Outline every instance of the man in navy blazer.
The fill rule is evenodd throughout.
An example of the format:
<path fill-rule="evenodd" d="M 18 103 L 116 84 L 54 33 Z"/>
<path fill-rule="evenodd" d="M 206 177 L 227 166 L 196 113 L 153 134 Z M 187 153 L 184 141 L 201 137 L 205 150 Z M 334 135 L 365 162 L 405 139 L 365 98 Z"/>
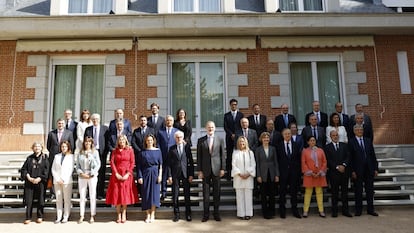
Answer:
<path fill-rule="evenodd" d="M 174 120 L 173 116 L 169 115 L 168 114 L 165 118 L 165 128 L 163 128 L 158 131 L 157 142 L 162 154 L 163 161 L 162 168 L 163 171 L 167 171 L 168 165 L 168 153 L 169 149 L 171 146 L 175 145 L 175 140 L 174 135 L 178 130 L 179 129 L 173 127 Z M 167 188 L 167 172 L 162 172 L 161 193 L 161 200 L 164 200 L 166 196 Z"/>
<path fill-rule="evenodd" d="M 378 163 L 372 142 L 371 140 L 363 136 L 364 132 L 363 126 L 358 124 L 353 127 L 355 136 L 349 142 L 352 158 L 352 179 L 354 180 L 355 188 L 355 216 L 360 216 L 362 213 L 362 200 L 363 186 L 364 186 L 366 195 L 367 207 L 367 214 L 374 216 L 378 216 L 378 213 L 375 212 L 373 203 L 374 199 L 374 177 L 378 175 Z"/>
<path fill-rule="evenodd" d="M 107 126 L 100 124 L 100 115 L 96 113 L 91 115 L 91 118 L 93 125 L 86 128 L 85 132 L 84 137 L 92 137 L 94 140 L 95 147 L 98 151 L 101 163 L 101 167 L 100 167 L 98 176 L 97 193 L 97 198 L 102 200 L 105 195 L 105 176 L 107 160 L 108 150 L 106 141 L 109 135 L 109 131 Z"/>
<path fill-rule="evenodd" d="M 191 150 L 191 146 L 184 141 L 184 133 L 181 131 L 177 131 L 174 135 L 176 144 L 170 147 L 168 154 L 168 182 L 172 184 L 173 197 L 174 215 L 173 221 L 176 222 L 180 219 L 179 208 L 179 199 L 178 201 L 180 182 L 181 182 L 183 187 L 184 193 L 185 207 L 186 221 L 192 221 L 191 214 L 190 191 L 190 183 L 192 182 L 194 175 L 194 165 L 193 158 Z"/>
<path fill-rule="evenodd" d="M 362 113 L 357 113 L 354 115 L 354 120 L 355 120 L 352 126 L 352 127 L 355 125 L 360 125 L 362 126 L 364 130 L 363 135 L 364 137 L 370 139 L 372 143 L 373 141 L 373 137 L 374 137 L 372 125 L 370 124 L 365 123 L 364 118 L 364 114 Z M 351 138 L 355 136 L 354 132 L 353 130 L 351 134 L 350 132 L 350 136 Z"/>
<path fill-rule="evenodd" d="M 78 122 L 72 119 L 72 110 L 70 109 L 66 109 L 64 112 L 65 128 L 73 133 L 73 139 L 75 143 L 77 139 L 77 128 Z"/>
<path fill-rule="evenodd" d="M 159 105 L 155 103 L 152 103 L 150 107 L 151 109 L 152 115 L 148 117 L 147 118 L 147 123 L 149 127 L 153 128 L 155 132 L 155 136 L 157 137 L 158 133 L 159 130 L 165 127 L 165 121 L 164 117 L 160 116 L 159 115 Z"/>
<path fill-rule="evenodd" d="M 117 127 L 116 128 L 116 123 L 118 120 L 122 120 L 124 125 L 124 129 L 129 133 L 127 134 L 131 134 L 132 132 L 131 124 L 129 120 L 124 118 L 124 113 L 123 109 L 119 109 L 121 108 L 115 110 L 115 119 L 110 122 L 109 126 L 109 130 L 112 132 L 116 131 Z"/>
<path fill-rule="evenodd" d="M 316 115 L 310 115 L 309 118 L 309 125 L 302 129 L 302 138 L 304 141 L 304 148 L 308 147 L 307 141 L 310 136 L 314 136 L 317 140 L 316 145 L 321 148 L 325 147 L 326 141 L 326 132 L 324 128 L 320 126 L 317 125 L 317 119 Z"/>
<path fill-rule="evenodd" d="M 320 102 L 318 101 L 313 101 L 312 105 L 313 111 L 307 114 L 306 113 L 305 121 L 305 125 L 308 126 L 310 125 L 309 118 L 311 115 L 315 115 L 317 118 L 317 125 L 321 127 L 325 130 L 325 129 L 328 125 L 328 115 L 325 113 L 320 111 Z"/>
<path fill-rule="evenodd" d="M 289 106 L 286 104 L 282 104 L 281 107 L 281 114 L 275 117 L 275 121 L 274 122 L 276 131 L 281 132 L 284 130 L 282 129 L 288 128 L 291 123 L 295 123 L 297 122 L 295 116 L 291 114 L 289 114 Z"/>
<path fill-rule="evenodd" d="M 350 129 L 352 131 L 350 124 L 350 119 L 348 115 L 344 113 L 343 112 L 343 104 L 341 102 L 337 102 L 335 105 L 335 110 L 338 114 L 340 118 L 340 124 L 345 127 L 345 128 L 347 132 L 348 137 L 350 133 Z"/>
<path fill-rule="evenodd" d="M 283 140 L 277 147 L 277 152 L 280 176 L 279 180 L 280 184 L 279 193 L 280 197 L 279 198 L 280 218 L 286 218 L 286 209 L 285 205 L 286 201 L 286 195 L 289 190 L 292 212 L 293 216 L 297 218 L 302 218 L 297 208 L 297 194 L 299 185 L 299 181 L 301 176 L 301 152 L 295 143 L 291 141 L 291 130 L 287 128 L 282 131 Z"/>
<path fill-rule="evenodd" d="M 253 108 L 253 114 L 248 117 L 247 118 L 249 122 L 249 128 L 253 129 L 255 130 L 257 134 L 257 138 L 259 138 L 261 134 L 262 133 L 266 131 L 266 125 L 267 119 L 266 115 L 261 114 L 261 112 L 259 104 L 254 104 L 252 108 Z"/>
<path fill-rule="evenodd" d="M 115 131 L 111 131 L 109 128 L 109 134 L 107 142 L 107 147 L 110 153 L 111 152 L 117 147 L 117 142 L 118 138 L 120 135 L 124 135 L 126 136 L 129 143 L 130 145 L 132 137 L 130 132 L 126 129 L 124 127 L 124 120 L 122 119 L 117 119 L 116 123 L 116 127 Z"/>
<path fill-rule="evenodd" d="M 139 119 L 140 119 L 140 126 L 134 130 L 133 134 L 132 135 L 132 147 L 133 147 L 136 158 L 137 158 L 138 154 L 144 149 L 143 147 L 144 141 L 146 136 L 151 135 L 156 136 L 155 134 L 155 130 L 147 125 L 147 117 L 141 115 Z"/>
<path fill-rule="evenodd" d="M 231 179 L 231 175 L 230 177 L 232 166 L 232 155 L 235 145 L 234 143 L 236 139 L 236 131 L 238 131 L 241 129 L 240 120 L 244 117 L 243 113 L 239 112 L 237 107 L 239 102 L 235 99 L 231 99 L 229 102 L 231 110 L 224 115 L 224 128 L 226 135 L 226 149 L 227 153 L 226 162 L 226 168 L 227 172 L 226 177 L 229 181 Z"/>

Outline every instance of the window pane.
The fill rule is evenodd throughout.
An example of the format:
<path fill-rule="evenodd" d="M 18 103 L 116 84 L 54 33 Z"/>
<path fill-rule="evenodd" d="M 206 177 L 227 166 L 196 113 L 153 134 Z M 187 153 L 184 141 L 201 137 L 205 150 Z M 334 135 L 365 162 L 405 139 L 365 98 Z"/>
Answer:
<path fill-rule="evenodd" d="M 215 121 L 216 127 L 223 127 L 223 118 L 224 112 L 223 100 L 224 96 L 223 73 L 223 68 L 221 62 L 214 62 L 210 63 L 200 63 L 200 90 L 201 124 L 203 125 L 209 120 Z"/>
<path fill-rule="evenodd" d="M 299 62 L 297 63 L 291 63 L 290 66 L 291 86 L 292 100 L 292 105 L 291 109 L 293 109 L 293 114 L 295 115 L 299 125 L 305 125 L 305 121 L 304 117 L 307 112 L 311 111 L 312 102 L 314 98 L 313 94 L 312 73 L 311 62 Z"/>
<path fill-rule="evenodd" d="M 322 0 L 303 0 L 304 2 L 304 10 L 307 11 L 322 11 L 323 9 L 322 4 Z"/>
<path fill-rule="evenodd" d="M 183 108 L 186 110 L 188 119 L 191 119 L 193 126 L 195 125 L 195 114 L 196 116 L 195 109 L 195 63 L 172 63 L 172 112 L 175 117 L 175 113 L 179 108 Z"/>
<path fill-rule="evenodd" d="M 88 0 L 69 0 L 68 13 L 87 13 Z"/>
<path fill-rule="evenodd" d="M 319 99 L 321 106 L 321 110 L 325 112 L 329 115 L 331 113 L 335 111 L 335 103 L 340 100 L 339 84 L 337 62 L 318 62 L 317 65 L 318 85 Z"/>
<path fill-rule="evenodd" d="M 75 97 L 76 79 L 76 75 L 77 65 L 59 65 L 55 67 L 54 92 L 53 110 L 52 123 L 52 128 L 55 128 L 57 119 L 63 117 L 63 113 L 65 109 L 69 108 L 74 110 L 75 106 Z"/>
<path fill-rule="evenodd" d="M 112 0 L 93 0 L 93 13 L 108 13 L 112 10 L 112 6 L 113 6 Z"/>
<path fill-rule="evenodd" d="M 220 12 L 220 0 L 199 0 L 199 11 L 202 12 Z"/>
<path fill-rule="evenodd" d="M 104 69 L 104 65 L 83 65 L 82 68 L 81 94 L 81 103 L 80 110 L 87 109 L 92 113 L 97 113 L 102 115 L 103 97 L 103 91 Z"/>
<path fill-rule="evenodd" d="M 194 0 L 174 0 L 174 12 L 194 12 Z"/>
<path fill-rule="evenodd" d="M 298 11 L 298 0 L 280 0 L 279 4 L 280 6 L 280 10 L 285 11 Z"/>

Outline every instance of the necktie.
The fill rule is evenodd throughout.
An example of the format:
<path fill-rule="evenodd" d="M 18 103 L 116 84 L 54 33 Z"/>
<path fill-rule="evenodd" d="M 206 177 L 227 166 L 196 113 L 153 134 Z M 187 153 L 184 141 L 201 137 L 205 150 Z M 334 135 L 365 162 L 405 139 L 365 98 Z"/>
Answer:
<path fill-rule="evenodd" d="M 248 138 L 247 137 L 248 135 L 247 130 L 248 129 L 244 129 L 244 137 Z"/>
<path fill-rule="evenodd" d="M 316 127 L 313 127 L 313 135 L 317 141 L 318 136 L 317 138 L 317 134 Z"/>
<path fill-rule="evenodd" d="M 335 149 L 337 152 L 339 148 L 339 144 L 337 143 L 335 143 Z"/>
<path fill-rule="evenodd" d="M 260 124 L 259 116 L 257 114 L 256 116 L 256 125 L 259 126 Z"/>
<path fill-rule="evenodd" d="M 170 138 L 170 129 L 168 127 L 167 132 L 167 138 Z"/>
<path fill-rule="evenodd" d="M 291 156 L 291 151 L 289 146 L 289 142 L 287 142 L 286 145 L 287 156 L 290 158 Z"/>
<path fill-rule="evenodd" d="M 66 129 L 69 129 L 69 120 L 66 120 Z"/>
<path fill-rule="evenodd" d="M 141 133 L 143 135 L 145 135 L 145 128 L 142 128 Z"/>
<path fill-rule="evenodd" d="M 98 142 L 97 137 L 98 139 L 97 131 L 97 127 L 94 127 L 93 138 L 94 142 L 94 146 L 95 144 L 96 148 L 99 148 Z"/>
<path fill-rule="evenodd" d="M 177 148 L 178 150 L 179 157 L 181 160 L 182 152 L 182 146 L 180 143 Z"/>
<path fill-rule="evenodd" d="M 288 127 L 288 115 L 286 114 L 285 113 L 284 118 L 285 127 Z"/>
<path fill-rule="evenodd" d="M 360 146 L 363 152 L 364 156 L 365 157 L 366 157 L 366 153 L 363 140 L 364 139 L 360 138 Z"/>

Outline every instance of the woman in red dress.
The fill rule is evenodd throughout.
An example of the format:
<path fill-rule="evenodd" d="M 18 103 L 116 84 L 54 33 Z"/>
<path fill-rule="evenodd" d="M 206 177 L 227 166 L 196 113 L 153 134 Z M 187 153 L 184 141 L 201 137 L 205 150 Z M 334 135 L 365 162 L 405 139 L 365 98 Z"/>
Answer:
<path fill-rule="evenodd" d="M 127 205 L 137 203 L 138 201 L 138 196 L 136 186 L 134 183 L 133 171 L 135 164 L 135 160 L 133 150 L 130 146 L 126 136 L 122 135 L 118 137 L 117 143 L 117 147 L 112 152 L 110 165 L 111 165 L 112 174 L 110 178 L 109 184 L 106 196 L 106 204 L 115 205 L 117 213 L 117 223 L 125 223 L 127 218 L 126 215 Z"/>

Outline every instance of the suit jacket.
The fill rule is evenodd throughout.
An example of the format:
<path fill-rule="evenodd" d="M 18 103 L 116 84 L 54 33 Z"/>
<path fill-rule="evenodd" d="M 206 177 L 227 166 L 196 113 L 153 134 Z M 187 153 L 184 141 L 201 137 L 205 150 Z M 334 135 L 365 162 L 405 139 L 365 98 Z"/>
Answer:
<path fill-rule="evenodd" d="M 157 122 L 153 122 L 152 119 L 152 115 L 148 117 L 147 118 L 147 126 L 148 126 L 154 129 L 156 138 L 158 135 L 158 131 L 163 128 L 165 128 L 165 118 L 161 116 L 158 115 L 157 120 Z"/>
<path fill-rule="evenodd" d="M 273 132 L 269 132 L 270 136 L 270 145 L 274 146 L 275 148 L 282 140 L 283 142 L 283 138 L 280 132 L 275 130 L 271 131 Z"/>
<path fill-rule="evenodd" d="M 107 142 L 107 147 L 110 153 L 111 152 L 117 147 L 117 140 L 118 138 L 117 131 L 110 131 L 109 129 L 109 134 Z M 124 131 L 123 129 L 122 134 L 126 136 L 129 143 L 130 142 L 132 141 L 132 137 L 130 133 L 124 128 Z"/>
<path fill-rule="evenodd" d="M 158 131 L 157 142 L 162 154 L 163 160 L 164 165 L 166 165 L 168 152 L 170 147 L 176 144 L 174 134 L 179 130 L 173 127 L 171 129 L 170 135 L 167 135 L 167 133 L 166 128 L 163 128 Z"/>
<path fill-rule="evenodd" d="M 325 128 L 328 126 L 328 115 L 325 113 L 320 111 L 319 114 L 320 112 L 320 123 L 319 121 L 318 126 Z M 307 114 L 306 113 L 305 121 L 305 125 L 308 126 L 310 125 L 309 120 L 310 115 L 314 114 L 313 110 L 312 112 L 311 112 Z"/>
<path fill-rule="evenodd" d="M 348 144 L 340 142 L 338 142 L 339 146 L 339 148 L 337 152 L 335 149 L 334 142 L 330 142 L 332 143 L 327 144 L 324 149 L 327 160 L 328 166 L 328 173 L 331 174 L 335 174 L 336 168 L 338 165 L 342 165 L 346 167 L 347 169 L 350 164 L 350 159 L 351 157 L 349 149 Z"/>
<path fill-rule="evenodd" d="M 70 122 L 70 124 L 65 126 L 66 129 L 71 131 L 72 133 L 73 131 L 73 139 L 75 143 L 77 139 L 77 128 L 78 122 L 73 120 L 73 118 Z M 65 121 L 66 123 L 66 118 Z"/>
<path fill-rule="evenodd" d="M 139 152 L 141 152 L 144 148 L 143 143 L 144 145 L 144 140 L 147 135 L 152 135 L 156 136 L 155 134 L 155 130 L 152 128 L 147 126 L 143 135 L 142 132 L 142 128 L 140 127 L 136 128 L 133 133 L 132 136 L 132 141 L 131 143 L 134 150 L 135 155 L 137 156 Z"/>
<path fill-rule="evenodd" d="M 74 158 L 73 154 L 62 155 L 61 153 L 57 154 L 56 154 L 53 161 L 52 166 L 51 172 L 53 177 L 53 184 L 57 184 L 58 181 L 62 180 L 64 184 L 68 184 L 73 183 L 73 179 L 72 176 L 74 169 Z M 63 161 L 61 163 L 63 155 L 65 157 Z"/>
<path fill-rule="evenodd" d="M 297 179 L 298 178 L 300 177 L 301 173 L 301 152 L 296 143 L 292 143 L 291 147 L 292 147 L 291 155 L 289 158 L 286 152 L 284 141 L 280 142 L 282 143 L 279 143 L 277 147 L 276 146 L 278 160 L 280 177 L 285 178 L 290 174 L 295 175 Z"/>
<path fill-rule="evenodd" d="M 291 141 L 296 143 L 299 149 L 302 150 L 304 146 L 304 140 L 302 136 L 303 135 L 296 135 L 296 136 L 295 140 L 292 134 L 292 138 Z"/>
<path fill-rule="evenodd" d="M 259 143 L 256 131 L 253 129 L 248 129 L 248 133 L 247 138 L 250 150 L 251 150 L 254 152 L 258 146 Z M 237 141 L 240 136 L 243 136 L 243 132 L 241 128 L 240 130 L 236 131 L 236 135 L 234 143 L 235 147 L 237 147 Z"/>
<path fill-rule="evenodd" d="M 62 134 L 61 139 L 59 143 L 58 136 L 58 130 L 56 129 L 49 132 L 47 140 L 47 148 L 49 152 L 49 153 L 50 162 L 52 162 L 55 155 L 61 152 L 60 147 L 60 143 L 61 142 L 66 141 L 70 142 L 72 152 L 74 151 L 75 145 L 73 137 L 73 132 L 69 130 L 65 129 Z"/>
<path fill-rule="evenodd" d="M 326 134 L 325 129 L 319 126 L 317 126 L 317 146 L 323 149 L 326 143 Z M 307 142 L 307 138 L 313 135 L 313 130 L 311 126 L 307 126 L 304 128 L 303 129 L 301 134 L 304 142 L 304 147 L 307 148 L 308 146 Z"/>
<path fill-rule="evenodd" d="M 233 116 L 231 110 L 224 115 L 224 129 L 226 133 L 226 143 L 230 143 L 232 146 L 233 140 L 231 139 L 231 135 L 237 133 L 235 132 L 241 129 L 240 120 L 245 116 L 239 111 L 238 110 L 236 116 L 235 120 L 233 120 Z"/>
<path fill-rule="evenodd" d="M 368 169 L 368 171 L 373 177 L 375 171 L 378 171 L 378 163 L 372 141 L 367 138 L 363 137 L 364 149 L 362 149 L 357 138 L 353 137 L 349 142 L 349 145 L 351 156 L 352 171 L 359 177 L 363 176 L 365 169 Z"/>
<path fill-rule="evenodd" d="M 367 124 L 364 122 L 363 127 L 364 131 L 363 136 L 364 138 L 368 138 L 371 142 L 373 142 L 373 138 L 374 136 L 372 126 L 373 125 Z M 350 134 L 349 138 L 351 138 L 355 137 L 355 135 L 353 131 L 353 126 L 356 124 L 354 124 L 351 126 L 352 130 L 351 129 Z"/>
<path fill-rule="evenodd" d="M 191 146 L 188 144 L 184 144 L 183 149 L 184 150 L 181 156 L 179 156 L 178 150 L 176 145 L 171 146 L 168 153 L 168 172 L 167 170 L 168 177 L 172 177 L 173 180 L 177 179 L 181 176 L 181 172 L 183 174 L 184 178 L 187 178 L 191 176 L 194 177 L 194 166 L 193 157 L 191 151 Z"/>
<path fill-rule="evenodd" d="M 197 148 L 197 162 L 199 170 L 203 172 L 204 177 L 209 177 L 212 172 L 214 176 L 220 176 L 220 170 L 225 170 L 226 166 L 226 159 L 223 139 L 214 134 L 212 153 L 211 154 L 209 150 L 208 139 L 207 135 L 198 139 Z"/>
<path fill-rule="evenodd" d="M 259 117 L 260 120 L 259 125 L 256 124 L 255 119 L 255 115 L 251 115 L 247 118 L 249 122 L 249 128 L 254 129 L 256 131 L 258 139 L 262 133 L 266 131 L 266 127 L 267 117 L 264 115 L 260 114 Z"/>
<path fill-rule="evenodd" d="M 104 125 L 100 125 L 99 129 L 99 133 L 98 137 L 99 147 L 98 151 L 100 155 L 103 155 L 108 153 L 108 147 L 107 140 L 109 136 L 109 132 L 108 127 Z M 85 131 L 84 137 L 88 137 L 87 136 L 94 138 L 94 125 L 87 127 Z"/>
<path fill-rule="evenodd" d="M 340 124 L 346 128 L 344 129 L 347 129 L 348 130 L 350 126 L 350 119 L 348 115 L 343 113 L 337 113 L 340 114 L 342 117 L 342 121 L 340 117 Z"/>
<path fill-rule="evenodd" d="M 288 125 L 285 125 L 284 118 L 283 119 L 283 114 L 279 114 L 281 115 L 276 116 L 274 122 L 274 126 L 276 131 L 281 132 L 282 132 L 283 129 L 288 128 L 289 124 L 292 123 L 297 123 L 295 116 L 291 114 L 288 114 Z"/>
<path fill-rule="evenodd" d="M 133 133 L 132 132 L 131 124 L 129 120 L 124 118 L 123 120 L 124 126 L 124 130 L 128 131 L 129 134 Z M 110 121 L 109 128 L 110 132 L 115 132 L 117 131 L 116 124 L 116 119 Z"/>
<path fill-rule="evenodd" d="M 266 157 L 265 151 L 262 145 L 256 149 L 255 155 L 256 159 L 256 169 L 257 167 L 256 177 L 261 177 L 263 182 L 267 182 L 267 174 L 270 174 L 270 178 L 273 183 L 274 181 L 275 176 L 279 176 L 280 175 L 279 170 L 279 166 L 277 157 L 276 148 L 272 146 L 269 146 L 268 151 L 268 157 Z"/>
<path fill-rule="evenodd" d="M 192 127 L 191 120 L 186 120 L 185 124 L 183 126 L 179 121 L 175 121 L 173 127 L 178 129 L 184 133 L 184 139 L 188 145 L 189 143 L 190 147 L 192 144 L 191 140 L 192 132 Z"/>

